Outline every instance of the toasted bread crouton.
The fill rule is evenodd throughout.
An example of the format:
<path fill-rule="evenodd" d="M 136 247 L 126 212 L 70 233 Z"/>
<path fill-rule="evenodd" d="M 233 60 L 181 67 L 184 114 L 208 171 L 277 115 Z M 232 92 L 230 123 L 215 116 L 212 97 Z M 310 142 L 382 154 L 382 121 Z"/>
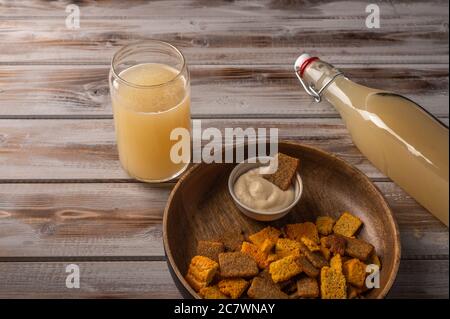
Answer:
<path fill-rule="evenodd" d="M 345 236 L 346 244 L 345 253 L 350 256 L 354 258 L 360 259 L 362 261 L 366 261 L 374 251 L 374 246 L 362 240 L 354 238 L 346 237 Z"/>
<path fill-rule="evenodd" d="M 300 273 L 301 273 L 302 269 L 297 261 L 297 257 L 293 256 L 288 256 L 281 259 L 271 263 L 269 267 L 269 272 L 273 281 L 276 283 L 287 280 Z"/>
<path fill-rule="evenodd" d="M 250 298 L 257 299 L 287 299 L 288 297 L 287 293 L 282 292 L 278 285 L 273 282 L 269 274 L 263 272 L 253 279 L 249 289 L 248 288 L 247 294 Z"/>
<path fill-rule="evenodd" d="M 267 258 L 267 263 L 269 264 L 279 259 L 280 259 L 278 255 L 275 253 L 271 253 L 273 254 L 269 254 Z"/>
<path fill-rule="evenodd" d="M 190 273 L 188 272 L 185 277 L 186 280 L 193 289 L 197 292 L 198 292 L 203 288 L 207 286 L 207 282 L 198 280 L 197 278 Z"/>
<path fill-rule="evenodd" d="M 254 259 L 246 254 L 239 252 L 230 252 L 228 253 L 223 253 L 219 254 L 220 275 L 225 278 L 236 277 L 248 277 L 255 276 L 259 273 L 258 267 Z"/>
<path fill-rule="evenodd" d="M 358 259 L 354 258 L 344 263 L 343 268 L 343 272 L 347 282 L 359 288 L 363 287 L 366 277 L 366 265 Z"/>
<path fill-rule="evenodd" d="M 227 299 L 227 296 L 221 292 L 217 286 L 208 286 L 210 287 L 205 287 L 200 290 L 199 293 L 200 296 L 205 299 Z"/>
<path fill-rule="evenodd" d="M 316 220 L 316 226 L 320 234 L 326 236 L 332 233 L 334 224 L 335 223 L 334 219 L 328 216 L 318 216 Z"/>
<path fill-rule="evenodd" d="M 322 299 L 346 299 L 347 295 L 347 291 L 346 282 L 345 278 L 342 272 L 339 272 L 332 268 L 326 266 L 321 269 L 320 282 L 321 282 L 320 287 L 321 295 Z"/>
<path fill-rule="evenodd" d="M 269 227 L 266 227 L 260 231 L 249 236 L 249 240 L 254 244 L 260 247 L 264 244 L 266 240 L 268 240 L 274 243 L 276 243 L 281 234 L 281 232 L 277 229 L 273 227 L 267 226 Z"/>
<path fill-rule="evenodd" d="M 259 248 L 260 248 L 260 250 L 267 254 L 270 254 L 272 251 L 276 243 L 272 240 L 270 239 L 266 239 Z"/>
<path fill-rule="evenodd" d="M 305 251 L 305 255 L 308 260 L 312 263 L 314 267 L 319 268 L 319 269 L 323 267 L 328 266 L 328 262 L 322 254 L 321 252 L 312 252 L 308 250 L 309 251 Z"/>
<path fill-rule="evenodd" d="M 267 258 L 268 258 L 268 254 L 261 250 L 255 245 L 251 243 L 244 241 L 242 244 L 241 252 L 248 255 L 254 259 L 257 264 L 259 268 L 263 269 L 263 268 L 267 267 L 268 263 Z"/>
<path fill-rule="evenodd" d="M 329 261 L 331 257 L 331 253 L 330 249 L 322 245 L 320 246 L 320 250 L 327 261 Z"/>
<path fill-rule="evenodd" d="M 379 270 L 381 270 L 381 263 L 380 259 L 376 254 L 375 252 L 371 252 L 373 253 L 369 256 L 368 260 L 368 264 L 374 264 L 378 266 Z"/>
<path fill-rule="evenodd" d="M 249 282 L 242 278 L 235 278 L 231 279 L 227 279 L 221 280 L 218 284 L 219 290 L 224 294 L 232 298 L 232 299 L 236 299 L 240 297 L 245 291 L 249 285 Z"/>
<path fill-rule="evenodd" d="M 351 285 L 347 285 L 347 298 L 350 299 L 355 299 L 359 297 L 362 292 L 361 289 L 355 287 Z"/>
<path fill-rule="evenodd" d="M 297 293 L 299 297 L 304 298 L 315 298 L 319 297 L 319 286 L 317 280 L 313 278 L 307 277 L 306 277 L 299 279 L 297 282 Z"/>
<path fill-rule="evenodd" d="M 223 243 L 225 247 L 226 251 L 240 251 L 242 242 L 244 241 L 244 234 L 242 230 L 231 230 L 226 232 L 220 236 L 220 242 L 224 242 Z"/>
<path fill-rule="evenodd" d="M 320 251 L 320 247 L 317 244 L 317 243 L 306 237 L 302 237 L 301 240 L 302 243 L 312 252 L 316 251 Z"/>
<path fill-rule="evenodd" d="M 204 282 L 208 285 L 211 281 L 217 272 L 219 267 L 218 263 L 211 259 L 207 257 L 203 256 L 194 256 L 192 259 L 188 269 L 188 274 L 192 275 L 194 278 L 200 282 Z"/>
<path fill-rule="evenodd" d="M 346 240 L 342 236 L 336 235 L 335 236 L 334 234 L 327 237 L 322 237 L 320 241 L 323 246 L 330 249 L 330 251 L 334 254 L 344 255 L 345 251 L 346 244 Z"/>
<path fill-rule="evenodd" d="M 339 218 L 336 222 L 333 228 L 334 233 L 348 237 L 349 237 L 353 236 L 362 224 L 362 221 L 357 217 L 353 215 L 348 212 L 344 212 Z"/>
<path fill-rule="evenodd" d="M 300 256 L 301 252 L 301 248 L 300 243 L 294 240 L 284 238 L 280 238 L 276 243 L 275 248 L 276 255 L 278 256 L 278 259 L 280 259 L 291 255 L 296 256 Z"/>
<path fill-rule="evenodd" d="M 282 153 L 277 154 L 278 163 L 278 167 L 276 173 L 264 175 L 262 176 L 281 189 L 285 191 L 292 185 L 292 182 L 295 177 L 300 162 L 299 159 L 292 157 Z"/>
<path fill-rule="evenodd" d="M 223 243 L 215 241 L 207 241 L 199 240 L 197 246 L 197 255 L 204 256 L 209 258 L 217 262 L 218 262 L 218 255 L 226 250 L 223 244 Z"/>
<path fill-rule="evenodd" d="M 311 240 L 316 243 L 319 243 L 319 237 L 317 228 L 315 224 L 310 222 L 304 222 L 306 223 L 288 224 L 286 225 L 285 230 L 286 234 L 289 239 L 295 240 L 300 242 L 302 237 L 305 237 Z"/>
<path fill-rule="evenodd" d="M 313 264 L 304 256 L 300 256 L 297 261 L 301 267 L 303 272 L 309 277 L 310 277 L 314 278 L 319 276 L 321 270 L 313 266 Z"/>
<path fill-rule="evenodd" d="M 343 265 L 341 257 L 339 254 L 337 254 L 331 258 L 330 263 L 330 267 L 334 269 L 339 272 L 342 272 L 343 270 Z"/>

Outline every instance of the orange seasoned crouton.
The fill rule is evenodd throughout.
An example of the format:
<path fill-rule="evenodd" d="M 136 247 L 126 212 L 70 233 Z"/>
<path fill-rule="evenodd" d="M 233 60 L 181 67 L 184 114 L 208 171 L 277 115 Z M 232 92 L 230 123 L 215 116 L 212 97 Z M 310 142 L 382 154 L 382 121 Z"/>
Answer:
<path fill-rule="evenodd" d="M 218 263 L 211 259 L 207 257 L 203 256 L 194 256 L 192 259 L 188 269 L 188 274 L 191 274 L 196 279 L 201 282 L 206 282 L 206 285 L 210 283 L 217 271 L 219 267 Z"/>
<path fill-rule="evenodd" d="M 313 278 L 308 277 L 304 277 L 297 281 L 297 293 L 298 297 L 305 298 L 315 298 L 319 297 L 319 286 L 317 280 Z"/>
<path fill-rule="evenodd" d="M 273 281 L 276 283 L 287 280 L 300 273 L 302 269 L 300 265 L 297 261 L 297 257 L 293 256 L 288 256 L 281 259 L 271 263 L 269 267 L 269 272 L 271 276 Z"/>
<path fill-rule="evenodd" d="M 312 252 L 316 251 L 320 251 L 320 247 L 317 244 L 317 243 L 306 237 L 302 237 L 301 240 L 302 243 Z"/>
<path fill-rule="evenodd" d="M 227 296 L 221 292 L 217 286 L 208 286 L 210 287 L 205 287 L 200 290 L 199 293 L 200 296 L 205 299 L 227 299 Z"/>
<path fill-rule="evenodd" d="M 321 241 L 321 245 L 325 247 L 330 249 L 330 250 L 333 254 L 337 254 L 344 255 L 345 252 L 346 242 L 343 236 L 333 234 L 327 237 L 322 237 L 320 241 Z"/>
<path fill-rule="evenodd" d="M 353 215 L 348 212 L 344 212 L 339 218 L 336 222 L 333 228 L 334 233 L 348 237 L 349 237 L 353 236 L 362 224 L 362 221 L 357 217 Z"/>
<path fill-rule="evenodd" d="M 243 241 L 242 245 L 241 252 L 248 255 L 254 259 L 257 264 L 259 268 L 263 269 L 263 268 L 267 267 L 268 263 L 267 258 L 268 258 L 268 254 L 261 250 L 255 245 L 251 243 Z"/>
<path fill-rule="evenodd" d="M 306 223 L 288 224 L 286 225 L 285 230 L 286 234 L 288 238 L 293 240 L 300 241 L 302 237 L 305 237 L 311 240 L 316 243 L 319 243 L 319 237 L 317 228 L 315 224 L 311 222 L 304 222 Z"/>
<path fill-rule="evenodd" d="M 342 272 L 343 268 L 342 260 L 340 255 L 338 254 L 337 254 L 331 258 L 330 263 L 330 267 L 334 269 L 339 272 Z"/>
<path fill-rule="evenodd" d="M 278 259 L 280 259 L 291 255 L 298 256 L 301 254 L 301 246 L 299 242 L 289 239 L 281 238 L 276 242 L 275 249 L 276 254 L 278 257 Z"/>
<path fill-rule="evenodd" d="M 277 241 L 281 234 L 281 233 L 278 229 L 269 226 L 256 233 L 249 236 L 249 240 L 254 244 L 258 246 L 262 246 L 267 239 L 274 243 Z"/>
<path fill-rule="evenodd" d="M 249 282 L 244 279 L 240 278 L 235 278 L 231 279 L 227 279 L 221 280 L 218 284 L 218 286 L 221 292 L 226 295 L 232 298 L 232 299 L 236 299 L 240 297 L 245 291 L 249 285 Z"/>
<path fill-rule="evenodd" d="M 344 263 L 343 268 L 343 272 L 348 283 L 360 288 L 364 286 L 366 275 L 366 265 L 358 259 L 354 258 Z"/>
<path fill-rule="evenodd" d="M 197 292 L 198 292 L 203 288 L 207 286 L 207 282 L 205 281 L 201 281 L 199 280 L 190 273 L 188 272 L 185 277 L 186 280 L 193 289 Z"/>
<path fill-rule="evenodd" d="M 381 263 L 380 258 L 375 254 L 377 253 L 373 252 L 368 259 L 368 264 L 374 264 L 378 266 L 379 270 L 381 270 Z"/>
<path fill-rule="evenodd" d="M 270 239 L 266 239 L 259 248 L 260 248 L 260 250 L 267 254 L 270 254 L 275 245 L 276 242 Z"/>
<path fill-rule="evenodd" d="M 347 290 L 346 281 L 344 276 L 342 272 L 340 272 L 333 268 L 325 266 L 321 270 L 320 280 L 321 284 L 320 286 L 321 296 L 322 299 L 346 299 L 347 295 Z"/>
<path fill-rule="evenodd" d="M 334 224 L 335 223 L 334 219 L 328 216 L 319 216 L 316 220 L 316 226 L 320 234 L 326 236 L 332 233 Z"/>

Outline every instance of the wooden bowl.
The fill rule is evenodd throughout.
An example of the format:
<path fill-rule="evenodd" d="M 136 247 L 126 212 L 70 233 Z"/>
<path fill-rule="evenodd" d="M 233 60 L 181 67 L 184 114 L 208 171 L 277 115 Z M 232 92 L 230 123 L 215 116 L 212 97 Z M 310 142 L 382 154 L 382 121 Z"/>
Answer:
<path fill-rule="evenodd" d="M 242 230 L 246 236 L 270 225 L 280 228 L 286 224 L 315 220 L 317 216 L 328 215 L 336 218 L 344 211 L 349 211 L 360 218 L 364 224 L 358 236 L 374 245 L 382 263 L 380 275 L 380 288 L 372 290 L 365 295 L 366 298 L 384 298 L 394 282 L 399 265 L 401 253 L 399 231 L 390 208 L 379 190 L 363 173 L 333 155 L 312 147 L 293 143 L 281 142 L 279 146 L 279 151 L 301 160 L 300 171 L 304 185 L 303 196 L 295 208 L 286 216 L 274 222 L 259 222 L 249 218 L 240 212 L 233 202 L 227 188 L 227 178 L 235 164 L 214 163 L 210 164 L 196 164 L 178 181 L 171 194 L 164 212 L 163 229 L 164 246 L 170 271 L 181 293 L 186 297 L 201 298 L 184 279 L 191 258 L 195 255 L 197 240 L 214 240 L 231 231 Z"/>

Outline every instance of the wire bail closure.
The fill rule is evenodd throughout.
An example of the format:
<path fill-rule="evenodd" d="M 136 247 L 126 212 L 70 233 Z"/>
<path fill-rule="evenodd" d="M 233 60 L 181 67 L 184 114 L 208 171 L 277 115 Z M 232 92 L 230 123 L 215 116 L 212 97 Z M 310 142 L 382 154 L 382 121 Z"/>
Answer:
<path fill-rule="evenodd" d="M 321 102 L 322 98 L 322 92 L 339 76 L 343 75 L 343 73 L 342 72 L 338 72 L 329 80 L 317 91 L 314 85 L 307 85 L 303 80 L 300 74 L 299 75 L 299 70 L 296 70 L 296 74 L 305 91 L 306 91 L 308 95 L 312 96 L 317 103 Z"/>

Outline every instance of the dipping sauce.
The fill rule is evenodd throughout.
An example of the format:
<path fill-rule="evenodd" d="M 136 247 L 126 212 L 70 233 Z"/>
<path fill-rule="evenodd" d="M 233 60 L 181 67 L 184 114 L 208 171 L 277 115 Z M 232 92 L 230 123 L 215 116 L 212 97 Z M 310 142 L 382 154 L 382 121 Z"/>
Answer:
<path fill-rule="evenodd" d="M 288 207 L 294 200 L 294 188 L 291 184 L 290 188 L 284 191 L 264 178 L 259 174 L 260 168 L 254 168 L 243 174 L 238 178 L 234 185 L 234 193 L 240 202 L 246 206 L 253 209 L 263 211 L 276 211 Z"/>

